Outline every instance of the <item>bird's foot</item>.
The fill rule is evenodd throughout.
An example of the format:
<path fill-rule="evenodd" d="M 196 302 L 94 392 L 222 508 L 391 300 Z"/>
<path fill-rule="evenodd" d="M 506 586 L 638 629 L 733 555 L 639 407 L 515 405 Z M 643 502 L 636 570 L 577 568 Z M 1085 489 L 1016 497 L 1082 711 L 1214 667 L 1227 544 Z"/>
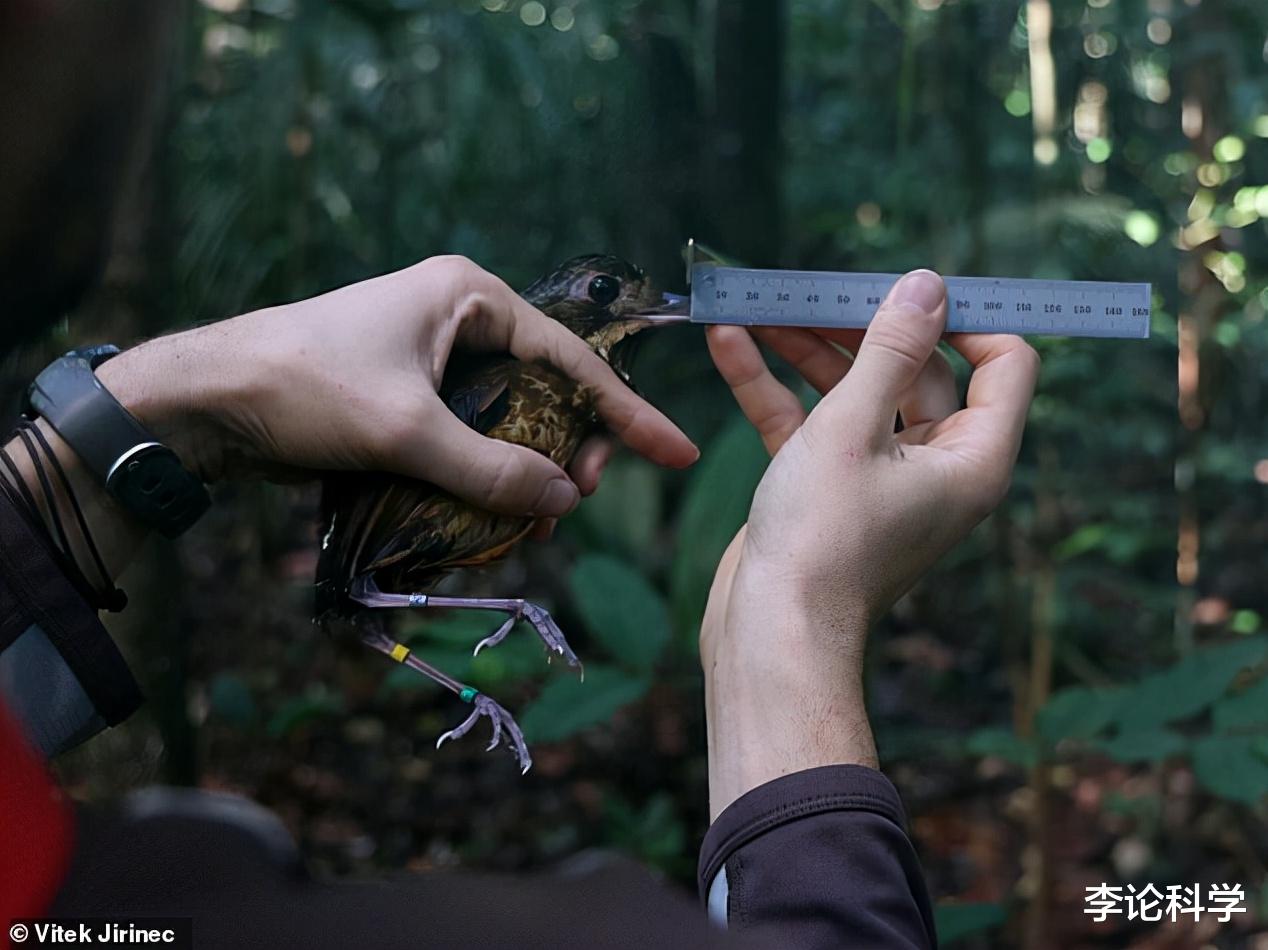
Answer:
<path fill-rule="evenodd" d="M 480 641 L 474 649 L 473 655 L 477 655 L 484 649 L 501 643 L 509 634 L 519 620 L 525 620 L 532 626 L 548 650 L 548 656 L 555 655 L 563 657 L 570 667 L 577 668 L 584 672 L 581 662 L 568 643 L 562 631 L 545 609 L 525 601 L 517 601 L 504 609 L 510 610 L 510 616 L 494 633 Z"/>
<path fill-rule="evenodd" d="M 435 744 L 438 749 L 445 741 L 462 738 L 472 729 L 481 717 L 488 717 L 492 724 L 493 734 L 486 751 L 491 751 L 503 741 L 516 757 L 523 775 L 531 768 L 532 762 L 522 731 L 508 711 L 489 697 L 467 686 L 460 694 L 461 698 L 472 702 L 474 708 L 468 717 L 456 727 L 440 736 Z"/>
<path fill-rule="evenodd" d="M 349 588 L 349 598 L 368 608 L 399 608 L 420 607 L 442 609 L 477 609 L 503 612 L 510 615 L 493 633 L 479 642 L 473 650 L 476 656 L 484 649 L 499 644 L 510 634 L 517 621 L 524 620 L 531 624 L 548 650 L 548 656 L 557 655 L 563 657 L 570 667 L 577 668 L 584 673 L 580 660 L 569 645 L 562 631 L 545 609 L 522 599 L 448 597 L 425 594 L 383 593 L 375 584 L 372 576 L 366 575 L 355 580 Z"/>
<path fill-rule="evenodd" d="M 478 656 L 483 649 L 500 644 L 509 634 L 520 618 L 518 614 L 513 613 L 499 627 L 495 632 L 477 643 L 473 651 L 473 656 Z"/>

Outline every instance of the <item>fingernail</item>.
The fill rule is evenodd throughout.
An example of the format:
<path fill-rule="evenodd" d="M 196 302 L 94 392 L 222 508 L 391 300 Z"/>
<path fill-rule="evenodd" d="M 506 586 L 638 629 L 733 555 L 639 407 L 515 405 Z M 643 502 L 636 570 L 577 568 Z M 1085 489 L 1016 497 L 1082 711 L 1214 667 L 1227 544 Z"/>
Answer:
<path fill-rule="evenodd" d="M 887 303 L 893 305 L 911 304 L 928 313 L 934 311 L 942 301 L 944 294 L 944 286 L 941 278 L 932 271 L 922 269 L 911 272 L 902 277 L 891 290 L 887 298 Z"/>
<path fill-rule="evenodd" d="M 578 489 L 571 480 L 563 478 L 555 478 L 550 481 L 539 498 L 531 513 L 538 517 L 557 517 L 568 513 L 578 504 L 580 497 Z"/>

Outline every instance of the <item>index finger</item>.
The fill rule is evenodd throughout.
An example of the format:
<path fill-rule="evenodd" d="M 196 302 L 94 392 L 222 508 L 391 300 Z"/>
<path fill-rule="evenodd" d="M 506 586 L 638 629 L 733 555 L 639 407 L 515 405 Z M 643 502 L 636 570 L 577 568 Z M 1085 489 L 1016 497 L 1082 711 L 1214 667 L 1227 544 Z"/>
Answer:
<path fill-rule="evenodd" d="M 526 361 L 545 360 L 594 392 L 595 409 L 611 431 L 631 448 L 657 464 L 678 468 L 689 466 L 699 457 L 699 450 L 673 422 L 622 382 L 613 369 L 578 337 L 531 305 L 502 282 L 497 280 L 498 290 L 482 296 L 479 306 L 488 323 L 481 327 L 481 342 L 502 346 L 518 359 Z"/>
<path fill-rule="evenodd" d="M 971 413 L 985 423 L 982 429 L 997 441 L 997 445 L 1016 453 L 1037 379 L 1040 362 L 1037 352 L 1020 337 L 1014 335 L 954 333 L 946 336 L 947 342 L 969 362 L 972 368 L 966 399 L 966 412 Z"/>

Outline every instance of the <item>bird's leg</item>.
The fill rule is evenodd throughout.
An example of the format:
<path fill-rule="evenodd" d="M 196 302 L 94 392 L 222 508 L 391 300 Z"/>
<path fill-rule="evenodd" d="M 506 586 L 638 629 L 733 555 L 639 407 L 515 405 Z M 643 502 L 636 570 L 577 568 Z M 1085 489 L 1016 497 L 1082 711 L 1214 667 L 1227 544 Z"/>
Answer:
<path fill-rule="evenodd" d="M 458 695 L 460 699 L 473 705 L 473 710 L 461 724 L 440 736 L 436 743 L 437 748 L 449 739 L 457 739 L 466 735 L 483 715 L 492 722 L 493 736 L 486 750 L 493 750 L 503 739 L 515 755 L 523 773 L 528 772 L 532 762 L 522 731 L 507 710 L 490 698 L 472 687 L 465 685 L 414 655 L 407 647 L 396 642 L 381 630 L 366 630 L 362 635 L 363 642 L 400 663 L 424 675 Z"/>
<path fill-rule="evenodd" d="M 480 609 L 506 612 L 510 616 L 494 633 L 480 641 L 473 650 L 475 654 L 504 640 L 518 620 L 523 619 L 532 625 L 548 650 L 563 657 L 571 667 L 581 668 L 581 662 L 569 645 L 561 630 L 545 609 L 521 599 L 471 598 L 442 597 L 423 594 L 393 594 L 380 591 L 371 576 L 364 576 L 354 581 L 349 591 L 349 598 L 369 608 L 429 607 L 451 609 Z"/>

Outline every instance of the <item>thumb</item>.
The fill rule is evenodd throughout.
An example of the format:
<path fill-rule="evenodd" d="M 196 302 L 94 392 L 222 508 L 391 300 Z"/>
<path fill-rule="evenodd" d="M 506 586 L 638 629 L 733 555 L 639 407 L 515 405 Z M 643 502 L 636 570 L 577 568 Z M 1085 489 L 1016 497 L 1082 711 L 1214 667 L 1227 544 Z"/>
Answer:
<path fill-rule="evenodd" d="M 945 326 L 946 292 L 942 278 L 930 270 L 916 270 L 902 277 L 893 287 L 870 323 L 849 373 L 823 401 L 832 404 L 832 412 L 848 415 L 855 424 L 861 424 L 869 434 L 879 437 L 892 435 L 899 398 L 914 382 L 933 352 Z"/>
<path fill-rule="evenodd" d="M 578 488 L 562 469 L 545 456 L 529 448 L 489 438 L 468 427 L 438 401 L 427 421 L 427 437 L 413 440 L 397 447 L 396 457 L 390 460 L 391 468 L 411 477 L 431 482 L 478 507 L 493 512 L 522 516 L 559 517 L 571 511 L 581 498 Z"/>

